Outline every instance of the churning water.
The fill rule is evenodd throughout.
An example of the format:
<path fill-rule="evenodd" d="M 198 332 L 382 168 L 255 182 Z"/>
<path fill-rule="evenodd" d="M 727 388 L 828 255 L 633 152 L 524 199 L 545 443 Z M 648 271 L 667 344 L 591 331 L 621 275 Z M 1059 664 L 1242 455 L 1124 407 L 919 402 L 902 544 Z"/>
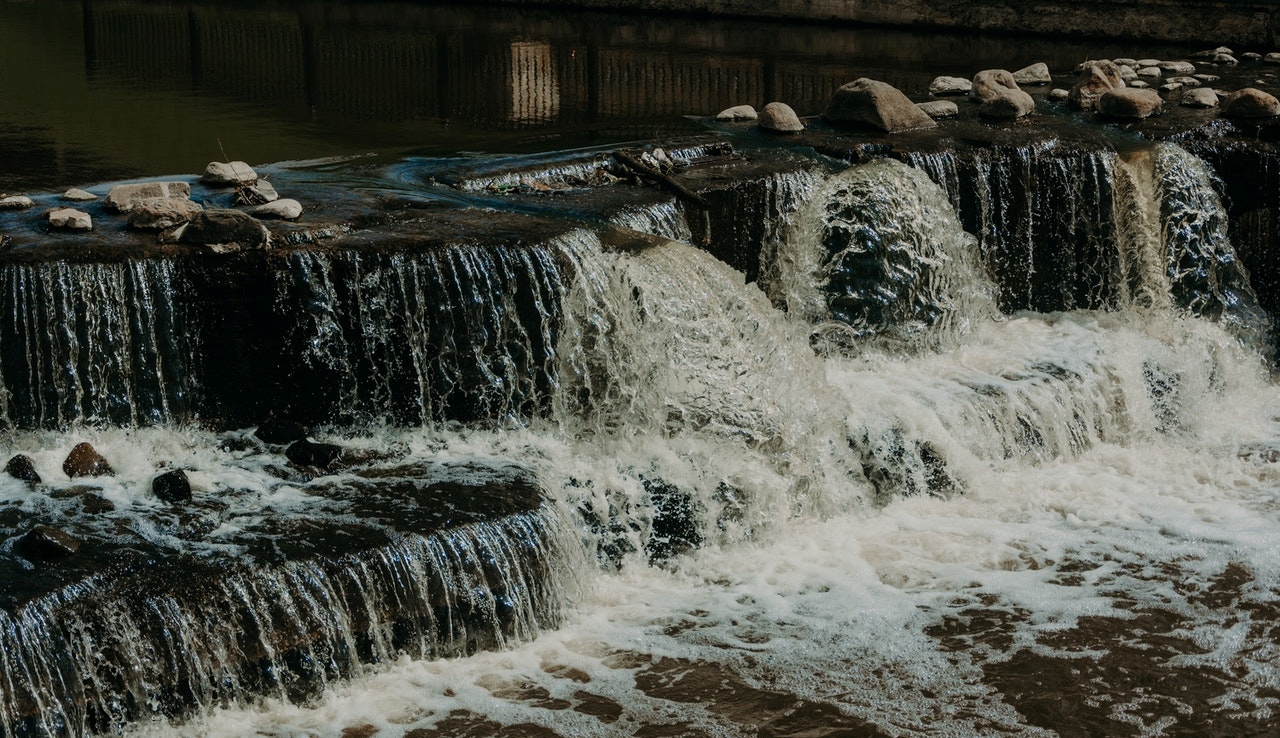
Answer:
<path fill-rule="evenodd" d="M 768 294 L 704 252 L 677 240 L 669 209 L 625 223 L 657 233 L 643 248 L 606 248 L 594 231 L 576 230 L 524 258 L 546 303 L 561 305 L 538 339 L 554 337 L 553 349 L 531 358 L 525 329 L 506 320 L 489 353 L 514 345 L 520 358 L 495 373 L 536 371 L 541 386 L 521 393 L 494 379 L 485 400 L 516 409 L 499 425 L 374 426 L 344 444 L 391 452 L 404 467 L 517 470 L 545 493 L 520 536 L 544 545 L 551 584 L 494 649 L 408 647 L 409 639 L 343 644 L 337 635 L 319 657 L 333 678 L 299 694 L 268 684 L 263 698 L 237 692 L 224 670 L 191 689 L 200 715 L 184 723 L 144 717 L 124 732 L 141 736 L 897 736 L 1274 735 L 1280 702 L 1280 406 L 1258 339 L 1267 331 L 1222 225 L 1221 207 L 1204 166 L 1179 149 L 1161 146 L 1145 158 L 1092 162 L 1111 180 L 1106 263 L 1119 265 L 1089 288 L 1108 293 L 1089 309 L 1003 314 L 983 250 L 993 234 L 965 234 L 948 195 L 918 169 L 888 160 L 796 181 L 761 270 Z M 100 493 L 136 519 L 135 536 L 199 559 L 213 551 L 253 557 L 255 521 L 334 502 L 321 488 L 366 489 L 355 471 L 309 481 L 284 475 L 242 435 L 161 427 L 83 432 L 120 467 Z M 392 601 L 415 589 L 412 560 L 451 561 L 428 536 L 347 585 L 331 572 L 287 569 L 307 586 L 259 584 L 268 597 L 294 596 L 312 629 L 343 588 L 379 589 L 358 602 Z M 235 489 L 218 527 L 202 537 L 181 535 L 159 518 L 141 490 L 160 458 L 198 471 L 197 488 Z M 430 319 L 410 290 L 427 269 L 355 264 L 370 307 Z M 54 479 L 65 435 L 23 432 L 13 441 Z M 315 360 L 337 364 L 384 350 L 340 340 L 337 328 L 318 331 Z M 375 415 L 385 387 L 376 368 L 338 383 Z M 502 312 L 502 285 L 473 281 L 457 305 Z M 506 279 L 507 267 L 455 261 L 447 273 Z M 494 531 L 483 527 L 458 545 L 489 559 Z M 2 482 L 7 503 L 37 505 L 20 482 Z M 268 607 L 255 622 L 285 627 L 290 616 Z M 545 397 L 529 420 L 514 397 Z M 190 643 L 184 669 L 212 658 Z M 423 391 L 414 412 L 429 420 L 433 395 Z M 423 357 L 422 382 L 449 357 Z M 11 694 L 19 670 L 11 666 L 0 685 Z M 490 587 L 508 592 L 531 586 L 524 580 Z M 334 516 L 356 514 L 342 495 Z M 329 621 L 358 618 L 338 607 Z"/>

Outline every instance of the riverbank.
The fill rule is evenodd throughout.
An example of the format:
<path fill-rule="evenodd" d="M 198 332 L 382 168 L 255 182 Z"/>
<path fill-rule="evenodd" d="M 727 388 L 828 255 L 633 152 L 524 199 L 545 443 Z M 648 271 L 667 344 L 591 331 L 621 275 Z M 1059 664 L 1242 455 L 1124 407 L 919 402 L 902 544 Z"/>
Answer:
<path fill-rule="evenodd" d="M 548 7 L 692 14 L 791 21 L 838 22 L 953 31 L 1031 34 L 1062 37 L 1190 43 L 1199 42 L 1269 45 L 1280 39 L 1280 2 L 1191 2 L 1187 0 L 1146 0 L 1029 2 L 942 0 L 576 0 L 506 0 L 505 4 L 527 7 Z"/>

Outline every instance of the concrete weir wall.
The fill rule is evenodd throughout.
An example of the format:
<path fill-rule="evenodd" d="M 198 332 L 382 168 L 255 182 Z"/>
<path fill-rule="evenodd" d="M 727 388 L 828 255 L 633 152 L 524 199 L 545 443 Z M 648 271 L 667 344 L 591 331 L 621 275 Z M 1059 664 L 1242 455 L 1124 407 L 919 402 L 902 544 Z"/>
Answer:
<path fill-rule="evenodd" d="M 1028 33 L 1077 37 L 1127 39 L 1185 43 L 1228 43 L 1240 45 L 1271 46 L 1280 43 L 1280 0 L 1255 0 L 1251 2 L 1194 2 L 1187 0 L 1059 0 L 1055 2 L 1021 2 L 1017 0 L 575 0 L 504 0 L 508 3 L 526 6 L 550 6 L 654 12 L 671 12 L 812 21 L 833 21 L 1003 33 Z"/>

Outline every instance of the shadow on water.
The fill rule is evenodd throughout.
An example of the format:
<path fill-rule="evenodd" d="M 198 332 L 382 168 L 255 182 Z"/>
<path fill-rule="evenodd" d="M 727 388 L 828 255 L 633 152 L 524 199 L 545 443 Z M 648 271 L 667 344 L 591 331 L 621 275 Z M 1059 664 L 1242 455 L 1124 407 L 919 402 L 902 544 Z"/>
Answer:
<path fill-rule="evenodd" d="M 103 179 L 198 170 L 210 159 L 232 158 L 260 162 L 366 152 L 540 151 L 665 136 L 695 129 L 685 115 L 706 115 L 735 104 L 785 100 L 804 116 L 819 113 L 834 89 L 859 76 L 877 77 L 909 91 L 922 92 L 935 74 L 969 75 L 985 67 L 1015 68 L 1041 60 L 1058 70 L 1119 50 L 1102 44 L 806 25 L 428 5 L 415 3 L 279 2 L 258 6 L 230 2 L 152 3 L 130 0 L 54 0 L 0 5 L 0 65 L 11 71 L 0 83 L 0 190 L 54 188 Z"/>

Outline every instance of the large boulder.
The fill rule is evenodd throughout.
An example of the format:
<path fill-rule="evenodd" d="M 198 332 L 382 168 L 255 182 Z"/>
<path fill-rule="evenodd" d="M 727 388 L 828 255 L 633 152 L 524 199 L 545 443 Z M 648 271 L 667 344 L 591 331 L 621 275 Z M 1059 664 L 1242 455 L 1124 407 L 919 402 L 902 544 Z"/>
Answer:
<path fill-rule="evenodd" d="M 41 483 L 41 478 L 34 466 L 33 460 L 28 456 L 24 454 L 16 454 L 7 463 L 5 467 L 5 472 L 10 476 L 14 478 L 36 484 Z"/>
<path fill-rule="evenodd" d="M 210 209 L 199 213 L 176 234 L 179 243 L 211 247 L 214 251 L 230 251 L 248 248 L 260 248 L 269 245 L 270 233 L 260 221 L 248 214 L 233 209 Z"/>
<path fill-rule="evenodd" d="M 130 228 L 144 230 L 165 230 L 186 223 L 203 210 L 201 205 L 184 196 L 150 198 L 134 201 L 129 209 L 127 222 Z"/>
<path fill-rule="evenodd" d="M 936 122 L 912 103 L 903 93 L 887 83 L 866 78 L 861 78 L 838 88 L 821 117 L 826 121 L 834 125 L 868 124 L 890 133 L 937 127 Z"/>
<path fill-rule="evenodd" d="M 1035 111 L 1035 103 L 1029 94 L 1019 88 L 1012 74 L 1005 70 L 984 70 L 974 76 L 972 95 L 980 102 L 979 113 L 987 117 L 1005 119 L 1020 118 Z"/>
<path fill-rule="evenodd" d="M 1156 91 L 1149 89 L 1120 88 L 1106 91 L 1099 99 L 1097 105 L 1098 113 L 1109 117 L 1130 120 L 1140 120 L 1162 112 L 1163 102 L 1160 96 Z"/>
<path fill-rule="evenodd" d="M 772 102 L 765 105 L 758 115 L 757 124 L 760 129 L 773 133 L 796 133 L 804 130 L 804 126 L 795 112 L 789 105 L 779 102 Z"/>
<path fill-rule="evenodd" d="M 63 470 L 70 478 L 83 477 L 114 476 L 115 472 L 105 458 L 88 442 L 82 442 L 73 448 L 62 465 Z"/>
<path fill-rule="evenodd" d="M 31 561 L 41 561 L 65 557 L 75 554 L 81 547 L 80 541 L 72 536 L 57 528 L 45 525 L 36 525 L 19 539 L 15 546 L 16 551 L 25 558 Z"/>
<path fill-rule="evenodd" d="M 1072 106 L 1081 110 L 1091 111 L 1096 109 L 1098 101 L 1105 92 L 1126 86 L 1118 66 L 1106 60 L 1085 63 L 1081 77 L 1069 94 L 1069 101 Z"/>
<path fill-rule="evenodd" d="M 1256 88 L 1248 87 L 1231 93 L 1221 104 L 1221 115 L 1230 118 L 1267 118 L 1280 116 L 1280 100 L 1271 94 Z"/>
<path fill-rule="evenodd" d="M 117 185 L 110 190 L 103 204 L 110 210 L 118 212 L 129 212 L 140 201 L 158 198 L 190 198 L 190 185 L 184 182 L 147 182 L 143 183 Z"/>

